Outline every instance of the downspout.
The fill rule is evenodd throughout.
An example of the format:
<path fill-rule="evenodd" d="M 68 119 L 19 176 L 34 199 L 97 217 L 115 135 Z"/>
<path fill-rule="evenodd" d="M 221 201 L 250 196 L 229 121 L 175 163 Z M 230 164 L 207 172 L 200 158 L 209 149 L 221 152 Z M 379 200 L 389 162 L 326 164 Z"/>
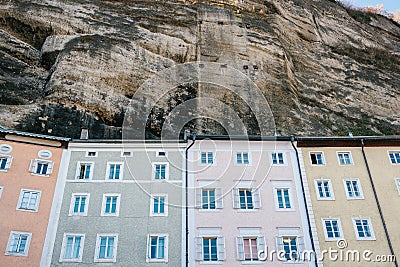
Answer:
<path fill-rule="evenodd" d="M 371 172 L 369 166 L 366 156 L 364 148 L 365 146 L 364 139 L 361 139 L 361 144 L 362 152 L 365 164 L 368 174 L 369 178 L 377 205 L 380 217 L 381 218 L 385 233 L 388 243 L 390 251 L 392 255 L 395 255 L 389 235 L 386 224 L 385 219 L 384 219 L 380 203 L 377 194 L 375 186 L 373 180 Z M 398 267 L 398 264 L 396 256 L 394 259 L 394 263 L 396 267 Z"/>
<path fill-rule="evenodd" d="M 190 266 L 189 265 L 189 213 L 188 215 L 189 209 L 188 204 L 189 200 L 188 183 L 188 156 L 188 152 L 190 148 L 194 145 L 196 137 L 195 133 L 193 136 L 192 134 L 192 143 L 186 148 L 185 153 L 185 162 L 186 160 L 185 167 L 185 218 L 186 238 L 185 247 L 186 267 Z"/>
<path fill-rule="evenodd" d="M 297 164 L 299 172 L 300 179 L 302 191 L 303 199 L 305 206 L 307 219 L 308 225 L 308 229 L 311 242 L 312 250 L 313 251 L 315 252 L 315 246 L 311 228 L 311 224 L 310 219 L 309 212 L 308 210 L 306 197 L 304 191 L 305 193 L 304 187 L 303 178 L 301 170 L 299 155 L 298 151 L 295 145 L 294 144 L 294 137 L 291 137 L 291 142 L 293 149 L 294 149 L 296 154 Z M 315 259 L 315 266 L 318 267 L 317 258 L 316 256 Z"/>

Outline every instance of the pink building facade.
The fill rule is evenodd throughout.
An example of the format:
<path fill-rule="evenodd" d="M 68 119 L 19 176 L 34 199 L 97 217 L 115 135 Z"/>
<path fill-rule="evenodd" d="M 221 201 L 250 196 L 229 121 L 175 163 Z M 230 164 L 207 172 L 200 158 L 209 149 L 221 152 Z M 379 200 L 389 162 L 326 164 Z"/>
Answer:
<path fill-rule="evenodd" d="M 289 139 L 279 140 L 272 138 L 268 140 L 237 140 L 233 141 L 200 137 L 189 151 L 189 202 L 191 206 L 189 210 L 189 266 L 213 266 L 217 265 L 228 266 L 257 266 L 261 265 L 266 266 L 315 266 L 315 262 L 309 261 L 307 254 L 303 255 L 306 250 L 315 250 L 310 238 L 308 222 L 297 164 L 296 154 Z"/>

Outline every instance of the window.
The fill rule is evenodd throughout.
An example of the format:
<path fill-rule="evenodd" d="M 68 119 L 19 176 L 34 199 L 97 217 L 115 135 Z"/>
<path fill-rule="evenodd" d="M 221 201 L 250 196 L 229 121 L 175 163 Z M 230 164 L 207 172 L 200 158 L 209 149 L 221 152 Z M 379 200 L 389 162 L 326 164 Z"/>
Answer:
<path fill-rule="evenodd" d="M 21 256 L 27 256 L 28 254 L 29 247 L 32 234 L 33 233 L 21 232 L 11 231 L 7 246 L 6 255 Z"/>
<path fill-rule="evenodd" d="M 208 237 L 200 237 L 196 238 L 196 259 L 201 261 L 210 262 L 220 261 L 225 260 L 225 248 L 224 239 L 223 237 L 215 236 L 212 236 Z"/>
<path fill-rule="evenodd" d="M 344 182 L 346 193 L 348 199 L 364 199 L 362 189 L 360 184 L 359 179 L 345 179 Z"/>
<path fill-rule="evenodd" d="M 245 164 L 249 164 L 249 154 L 246 152 L 238 152 L 236 155 L 236 163 L 240 165 Z"/>
<path fill-rule="evenodd" d="M 97 237 L 96 245 L 95 258 L 95 262 L 116 262 L 118 235 L 116 234 L 98 234 Z"/>
<path fill-rule="evenodd" d="M 201 163 L 204 164 L 212 164 L 214 163 L 214 159 L 213 152 L 201 152 Z"/>
<path fill-rule="evenodd" d="M 12 146 L 5 144 L 1 144 L 0 147 L 0 152 L 3 153 L 10 153 L 12 150 L 13 149 Z"/>
<path fill-rule="evenodd" d="M 351 153 L 349 152 L 338 152 L 338 157 L 340 166 L 341 165 L 347 165 L 352 164 L 352 162 Z"/>
<path fill-rule="evenodd" d="M 3 186 L 0 186 L 0 198 L 1 198 L 3 191 Z"/>
<path fill-rule="evenodd" d="M 33 212 L 37 212 L 40 200 L 41 192 L 37 191 L 22 189 L 20 193 L 19 201 L 18 202 L 17 206 L 17 210 L 29 211 Z"/>
<path fill-rule="evenodd" d="M 168 179 L 168 164 L 164 163 L 162 164 L 154 164 L 154 179 L 159 180 L 164 180 Z"/>
<path fill-rule="evenodd" d="M 121 153 L 121 157 L 132 157 L 132 152 L 130 151 L 122 151 Z"/>
<path fill-rule="evenodd" d="M 52 173 L 53 165 L 54 164 L 50 161 L 44 160 L 40 160 L 36 159 L 31 161 L 30 170 L 31 173 L 38 175 L 48 175 Z"/>
<path fill-rule="evenodd" d="M 258 261 L 258 251 L 263 250 L 265 251 L 265 240 L 263 236 L 257 236 L 255 237 L 238 237 L 236 238 L 237 248 L 237 254 L 238 260 L 245 261 Z"/>
<path fill-rule="evenodd" d="M 72 215 L 87 216 L 89 201 L 89 194 L 85 193 L 76 193 L 72 195 L 69 213 L 70 217 Z"/>
<path fill-rule="evenodd" d="M 357 240 L 374 240 L 375 238 L 370 220 L 369 218 L 353 218 L 353 222 L 356 234 Z"/>
<path fill-rule="evenodd" d="M 166 204 L 167 202 L 167 195 L 159 195 L 157 196 L 152 196 L 151 201 L 151 215 L 154 216 L 167 216 L 168 214 L 168 205 Z"/>
<path fill-rule="evenodd" d="M 288 261 L 296 261 L 300 260 L 301 253 L 303 250 L 304 244 L 303 239 L 302 237 L 294 236 L 279 236 L 278 239 L 278 244 L 279 250 L 281 250 L 285 251 L 285 255 L 284 258 Z"/>
<path fill-rule="evenodd" d="M 107 174 L 106 179 L 111 180 L 117 180 L 122 179 L 123 167 L 123 163 L 108 163 L 107 168 Z"/>
<path fill-rule="evenodd" d="M 280 153 L 272 153 L 272 164 L 275 165 L 282 165 L 286 164 L 284 162 L 284 157 L 283 153 L 279 152 Z"/>
<path fill-rule="evenodd" d="M 97 157 L 97 152 L 93 151 L 89 151 L 86 153 L 86 157 Z"/>
<path fill-rule="evenodd" d="M 84 244 L 85 236 L 84 234 L 64 234 L 61 252 L 60 257 L 60 262 L 82 262 L 83 248 Z"/>
<path fill-rule="evenodd" d="M 395 178 L 395 182 L 397 189 L 400 195 L 400 178 Z"/>
<path fill-rule="evenodd" d="M 326 240 L 336 240 L 343 237 L 342 234 L 340 222 L 338 219 L 322 219 L 323 223 L 324 231 Z"/>
<path fill-rule="evenodd" d="M 233 195 L 234 203 L 234 208 L 235 208 L 243 210 L 248 210 L 257 209 L 261 207 L 261 204 L 259 190 L 252 189 L 246 188 L 247 189 L 241 188 L 239 189 L 233 189 L 233 191 L 234 197 Z"/>
<path fill-rule="evenodd" d="M 148 236 L 148 252 L 147 261 L 150 262 L 167 262 L 168 260 L 168 236 L 164 234 L 153 234 Z"/>
<path fill-rule="evenodd" d="M 315 182 L 315 186 L 318 200 L 335 200 L 332 188 L 331 181 L 328 179 L 316 179 Z"/>
<path fill-rule="evenodd" d="M 78 163 L 76 179 L 79 180 L 85 180 L 92 179 L 93 171 L 93 163 L 85 162 L 80 162 Z"/>
<path fill-rule="evenodd" d="M 310 152 L 310 157 L 312 166 L 313 165 L 323 165 L 325 164 L 324 159 L 323 153 L 321 152 Z"/>
<path fill-rule="evenodd" d="M 38 157 L 45 159 L 50 159 L 52 156 L 52 152 L 49 150 L 40 150 L 38 153 Z"/>
<path fill-rule="evenodd" d="M 292 207 L 290 199 L 290 189 L 286 188 L 275 188 L 276 200 L 276 204 L 278 209 L 291 209 Z"/>
<path fill-rule="evenodd" d="M 165 157 L 166 156 L 166 152 L 164 151 L 158 151 L 157 154 L 158 157 Z"/>
<path fill-rule="evenodd" d="M 389 154 L 390 160 L 392 164 L 400 164 L 400 151 L 395 151 L 397 152 L 389 152 Z"/>
<path fill-rule="evenodd" d="M 0 155 L 0 171 L 7 171 L 11 166 L 12 161 L 12 157 L 8 155 Z"/>
<path fill-rule="evenodd" d="M 102 209 L 101 216 L 119 216 L 120 196 L 120 194 L 104 194 L 103 197 Z"/>

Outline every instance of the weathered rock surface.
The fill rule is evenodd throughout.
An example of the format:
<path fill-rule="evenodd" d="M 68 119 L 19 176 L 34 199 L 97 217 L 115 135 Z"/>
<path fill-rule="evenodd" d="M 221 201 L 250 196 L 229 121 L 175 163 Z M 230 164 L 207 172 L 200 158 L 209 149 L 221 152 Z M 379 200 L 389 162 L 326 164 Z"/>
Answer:
<path fill-rule="evenodd" d="M 92 138 L 120 138 L 125 111 L 132 97 L 145 81 L 158 72 L 182 63 L 196 61 L 216 62 L 234 68 L 248 76 L 263 93 L 273 112 L 278 132 L 283 135 L 322 135 L 345 134 L 350 131 L 354 134 L 400 134 L 400 25 L 382 16 L 376 15 L 350 16 L 346 9 L 330 0 L 185 1 L 121 1 L 49 0 L 11 1 L 1 0 L 0 6 L 0 124 L 6 127 L 39 133 L 51 134 L 78 138 L 81 127 L 88 127 Z M 259 127 L 249 108 L 253 105 L 264 105 L 260 99 L 253 99 L 251 103 L 245 103 L 226 89 L 197 83 L 178 87 L 174 94 L 169 93 L 159 98 L 158 105 L 149 116 L 148 133 L 154 137 L 160 134 L 162 122 L 175 107 L 187 100 L 203 94 L 222 101 L 237 112 L 251 134 L 259 134 Z M 223 133 L 221 126 L 210 120 L 199 120 L 187 126 L 201 132 Z"/>

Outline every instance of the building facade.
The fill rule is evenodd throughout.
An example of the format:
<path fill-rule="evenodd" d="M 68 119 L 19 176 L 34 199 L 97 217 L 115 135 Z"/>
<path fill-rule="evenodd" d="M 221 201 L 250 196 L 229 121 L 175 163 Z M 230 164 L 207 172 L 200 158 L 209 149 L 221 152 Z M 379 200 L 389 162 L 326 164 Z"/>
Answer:
<path fill-rule="evenodd" d="M 189 213 L 189 252 L 190 266 L 253 266 L 315 266 L 315 262 L 302 259 L 301 252 L 312 249 L 307 218 L 295 152 L 288 138 L 261 140 L 233 140 L 209 137 L 199 137 L 190 150 L 189 181 L 191 207 Z"/>
<path fill-rule="evenodd" d="M 77 140 L 70 143 L 70 157 L 68 169 L 65 176 L 65 186 L 58 213 L 59 215 L 51 258 L 51 266 L 105 266 L 109 264 L 116 266 L 181 266 L 183 246 L 182 231 L 183 227 L 182 190 L 182 153 L 186 144 L 174 143 L 151 143 L 111 141 L 97 142 L 90 140 Z"/>
<path fill-rule="evenodd" d="M 58 185 L 58 175 L 60 169 L 65 162 L 63 161 L 68 143 L 68 139 L 13 131 L 2 129 L 0 133 L 0 207 L 2 211 L 0 222 L 0 266 L 40 266 L 42 256 L 45 246 L 48 227 L 52 225 L 52 209 L 53 199 Z"/>
<path fill-rule="evenodd" d="M 399 144 L 399 140 L 391 142 L 387 141 L 385 137 L 380 138 L 340 137 L 331 138 L 327 137 L 315 138 L 298 138 L 298 145 L 302 160 L 302 174 L 307 190 L 306 190 L 310 215 L 313 219 L 312 224 L 317 233 L 321 251 L 323 256 L 320 260 L 327 266 L 396 266 L 393 255 L 399 251 L 399 221 L 395 219 L 400 206 L 399 192 L 397 176 L 400 170 L 397 159 L 400 163 Z M 388 147 L 394 143 L 398 144 L 394 147 Z"/>

